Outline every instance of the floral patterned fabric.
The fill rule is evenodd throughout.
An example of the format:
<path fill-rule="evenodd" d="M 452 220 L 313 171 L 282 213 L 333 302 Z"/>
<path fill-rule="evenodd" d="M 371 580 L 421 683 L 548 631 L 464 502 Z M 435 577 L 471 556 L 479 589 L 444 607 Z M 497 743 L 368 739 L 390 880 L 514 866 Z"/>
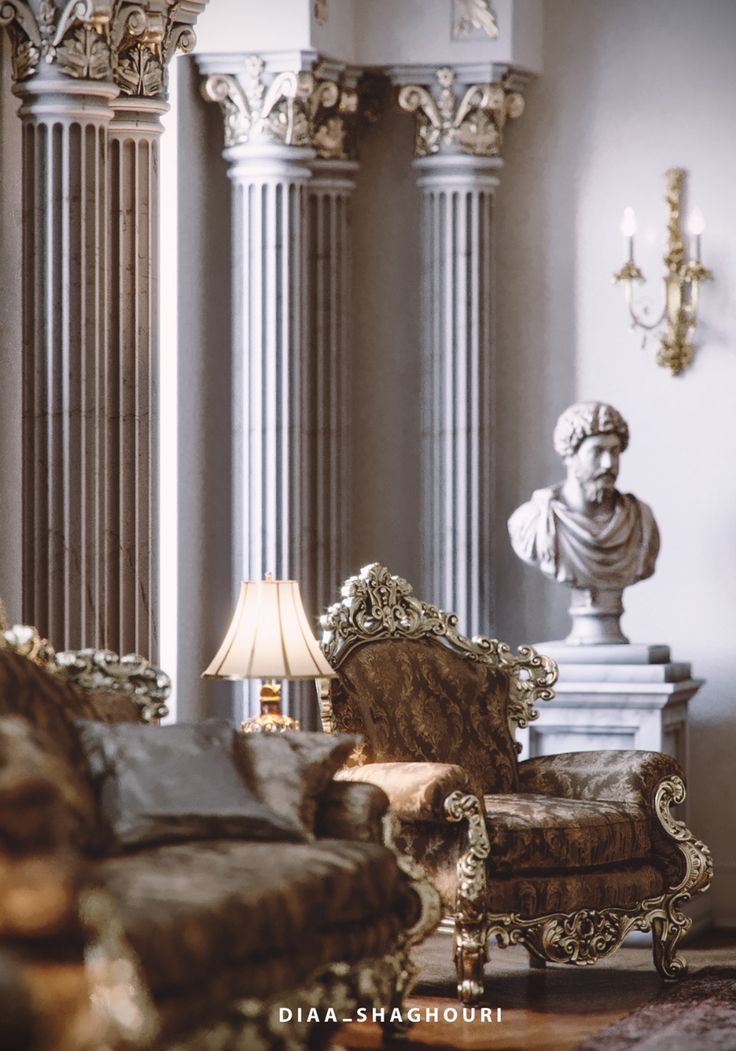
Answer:
<path fill-rule="evenodd" d="M 320 839 L 307 844 L 275 844 L 223 840 L 162 846 L 98 862 L 94 873 L 116 900 L 126 934 L 140 958 L 150 987 L 158 993 L 199 986 L 221 967 L 251 962 L 252 967 L 265 958 L 289 956 L 311 942 L 321 943 L 326 933 L 336 928 L 364 928 L 369 938 L 372 925 L 381 917 L 393 915 L 403 922 L 416 906 L 415 896 L 408 890 L 391 852 L 379 844 Z M 365 943 L 358 941 L 354 949 L 360 955 Z"/>
<path fill-rule="evenodd" d="M 630 750 L 603 750 L 599 751 L 566 753 L 529 759 L 519 764 L 520 791 L 527 793 L 535 793 L 584 800 L 605 800 L 628 801 L 653 807 L 656 788 L 663 779 L 673 776 L 685 777 L 674 758 L 661 753 Z"/>
<path fill-rule="evenodd" d="M 486 821 L 491 847 L 488 869 L 490 873 L 522 873 L 536 870 L 554 871 L 597 867 L 648 857 L 651 851 L 650 821 L 648 812 L 640 805 L 597 800 L 573 800 L 533 794 L 519 795 L 494 795 L 485 797 Z"/>
<path fill-rule="evenodd" d="M 335 730 L 360 733 L 365 738 L 357 760 L 366 763 L 427 761 L 460 765 L 467 773 L 476 794 L 516 791 L 518 783 L 516 750 L 507 723 L 508 680 L 504 671 L 471 661 L 447 648 L 439 639 L 390 639 L 373 641 L 350 652 L 338 667 L 339 678 L 330 685 Z"/>
<path fill-rule="evenodd" d="M 460 767 L 441 763 L 406 763 L 394 762 L 369 764 L 341 769 L 335 776 L 338 781 L 365 782 L 378 786 L 387 794 L 392 809 L 400 819 L 446 823 L 443 805 L 445 800 L 452 792 L 459 790 L 466 794 L 470 791 L 468 776 Z"/>

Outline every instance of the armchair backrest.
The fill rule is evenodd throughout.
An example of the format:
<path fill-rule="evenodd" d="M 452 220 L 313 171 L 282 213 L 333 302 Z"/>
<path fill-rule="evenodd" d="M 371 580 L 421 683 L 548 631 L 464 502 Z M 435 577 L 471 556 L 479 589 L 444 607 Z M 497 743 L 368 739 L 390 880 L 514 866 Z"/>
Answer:
<path fill-rule="evenodd" d="M 457 618 L 413 597 L 411 585 L 375 562 L 347 581 L 342 589 L 343 599 L 322 616 L 322 648 L 339 677 L 325 681 L 322 693 L 322 721 L 326 732 L 358 732 L 365 742 L 354 756 L 354 762 L 429 761 L 460 764 L 467 772 L 477 793 L 513 792 L 518 785 L 517 756 L 513 730 L 536 717 L 535 701 L 551 697 L 556 674 L 555 664 L 526 646 L 514 657 L 506 645 L 483 637 L 468 640 L 455 629 Z"/>

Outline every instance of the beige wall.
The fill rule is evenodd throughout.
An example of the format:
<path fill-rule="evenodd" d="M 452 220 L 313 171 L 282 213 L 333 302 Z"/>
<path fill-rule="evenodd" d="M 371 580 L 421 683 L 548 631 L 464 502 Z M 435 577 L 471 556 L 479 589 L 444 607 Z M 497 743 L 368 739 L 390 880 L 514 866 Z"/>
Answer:
<path fill-rule="evenodd" d="M 508 136 L 506 167 L 498 197 L 497 457 L 501 467 L 497 497 L 497 630 L 512 641 L 561 637 L 567 621 L 557 588 L 514 560 L 505 541 L 505 518 L 531 490 L 560 476 L 549 445 L 554 418 L 574 398 L 601 398 L 615 403 L 630 423 L 632 439 L 622 463 L 621 485 L 652 504 L 662 532 L 662 548 L 655 577 L 626 591 L 624 626 L 633 641 L 669 643 L 675 659 L 692 661 L 695 675 L 708 681 L 691 705 L 690 818 L 695 829 L 713 848 L 717 875 L 712 892 L 718 921 L 736 926 L 736 839 L 734 835 L 736 723 L 733 666 L 736 656 L 736 475 L 732 459 L 736 441 L 736 224 L 734 104 L 736 97 L 736 5 L 729 0 L 616 0 L 546 0 L 544 76 L 528 90 L 528 112 Z M 627 329 L 622 291 L 609 281 L 624 251 L 618 225 L 624 205 L 634 205 L 643 234 L 654 234 L 654 245 L 638 237 L 649 294 L 658 306 L 665 216 L 663 172 L 674 165 L 688 170 L 690 201 L 705 212 L 704 255 L 716 278 L 703 294 L 698 356 L 691 370 L 676 379 L 657 366 Z"/>

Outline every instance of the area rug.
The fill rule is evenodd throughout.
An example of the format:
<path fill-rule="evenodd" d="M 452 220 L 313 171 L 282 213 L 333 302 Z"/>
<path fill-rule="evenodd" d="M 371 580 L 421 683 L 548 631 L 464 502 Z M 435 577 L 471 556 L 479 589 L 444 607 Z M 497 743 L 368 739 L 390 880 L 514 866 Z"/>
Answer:
<path fill-rule="evenodd" d="M 736 1051 L 736 968 L 707 967 L 675 986 L 667 987 L 655 1000 L 636 1010 L 577 1046 L 574 1051 L 697 1051 Z"/>

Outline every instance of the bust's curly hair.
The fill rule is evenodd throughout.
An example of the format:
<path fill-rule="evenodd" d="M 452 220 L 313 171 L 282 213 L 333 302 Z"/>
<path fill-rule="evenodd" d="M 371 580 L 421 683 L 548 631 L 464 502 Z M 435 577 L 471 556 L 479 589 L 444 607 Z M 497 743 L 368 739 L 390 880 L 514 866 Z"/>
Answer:
<path fill-rule="evenodd" d="M 610 405 L 600 402 L 579 402 L 572 405 L 561 414 L 554 429 L 553 440 L 555 451 L 563 458 L 573 455 L 585 438 L 595 435 L 611 433 L 616 434 L 620 440 L 622 453 L 627 447 L 629 442 L 629 430 L 626 422 L 618 411 Z"/>

